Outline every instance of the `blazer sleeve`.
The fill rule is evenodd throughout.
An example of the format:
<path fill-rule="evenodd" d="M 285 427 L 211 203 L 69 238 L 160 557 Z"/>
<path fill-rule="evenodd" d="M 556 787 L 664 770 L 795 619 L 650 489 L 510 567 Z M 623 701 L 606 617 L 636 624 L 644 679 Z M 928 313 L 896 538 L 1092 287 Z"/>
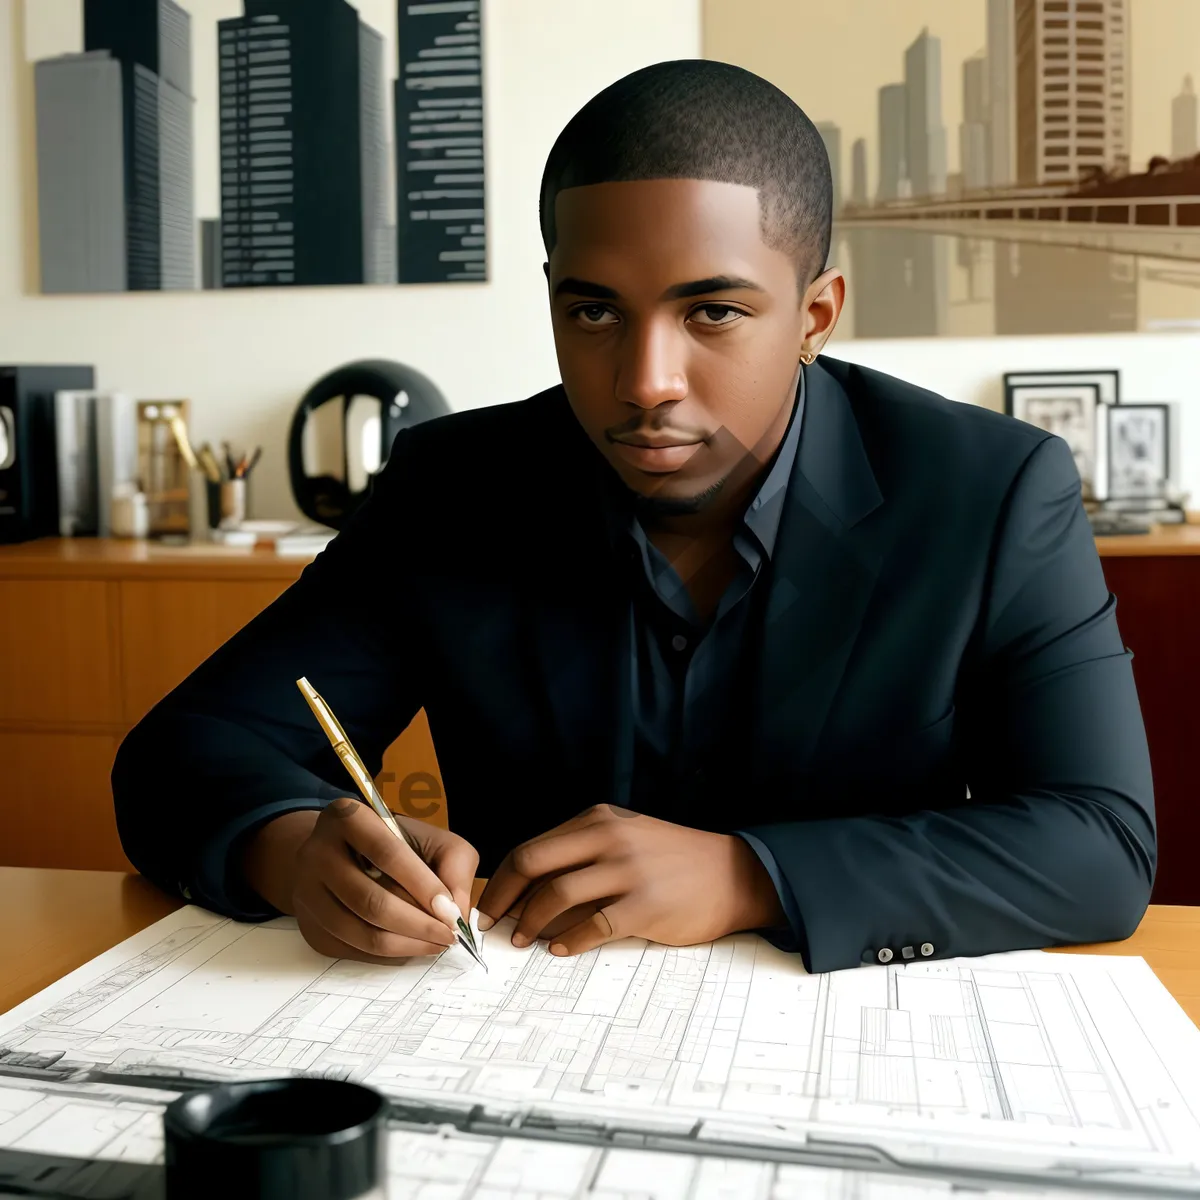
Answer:
<path fill-rule="evenodd" d="M 1078 474 L 1066 442 L 1053 436 L 1036 444 L 1011 487 L 997 532 L 977 629 L 981 668 L 959 715 L 970 800 L 960 807 L 917 812 L 903 817 L 866 816 L 754 827 L 750 830 L 774 855 L 794 895 L 804 928 L 796 931 L 810 970 L 825 971 L 870 962 L 982 954 L 1017 949 L 1124 939 L 1135 930 L 1148 905 L 1156 862 L 1156 835 L 1149 754 L 1129 654 L 1118 632 L 1115 611 L 1080 497 Z"/>
<path fill-rule="evenodd" d="M 164 889 L 231 917 L 254 920 L 277 915 L 242 880 L 238 859 L 244 839 L 266 821 L 288 811 L 317 808 L 350 791 L 352 785 L 295 684 L 304 675 L 329 702 L 372 774 L 378 772 L 384 752 L 422 706 L 423 664 L 403 581 L 397 587 L 390 567 L 404 561 L 406 433 L 402 432 L 369 500 L 297 582 L 154 707 L 126 737 L 116 756 L 112 779 L 118 829 L 125 852 L 134 866 Z"/>

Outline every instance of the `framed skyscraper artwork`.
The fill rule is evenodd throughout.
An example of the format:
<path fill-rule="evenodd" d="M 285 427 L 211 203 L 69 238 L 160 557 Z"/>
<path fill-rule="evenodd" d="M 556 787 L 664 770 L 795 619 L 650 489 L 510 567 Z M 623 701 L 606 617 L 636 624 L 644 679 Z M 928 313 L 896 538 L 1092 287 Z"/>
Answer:
<path fill-rule="evenodd" d="M 59 294 L 262 287 L 487 281 L 482 28 L 482 0 L 24 0 L 25 68 L 31 75 L 31 136 L 37 167 L 28 184 L 37 216 L 40 291 Z"/>
<path fill-rule="evenodd" d="M 836 0 L 703 0 L 703 53 L 764 75 L 799 103 L 822 133 L 833 171 L 835 222 L 829 262 L 847 275 L 848 297 L 836 338 L 875 338 L 1200 330 L 1200 0 Z"/>

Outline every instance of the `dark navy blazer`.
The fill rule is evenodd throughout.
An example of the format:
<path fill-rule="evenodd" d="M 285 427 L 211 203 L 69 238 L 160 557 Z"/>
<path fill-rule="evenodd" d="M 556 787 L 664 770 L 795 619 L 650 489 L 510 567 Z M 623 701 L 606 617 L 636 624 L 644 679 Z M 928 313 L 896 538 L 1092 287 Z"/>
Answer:
<path fill-rule="evenodd" d="M 1119 938 L 1133 932 L 1148 903 L 1156 857 L 1150 765 L 1134 679 L 1081 501 L 1079 476 L 1066 443 L 1029 425 L 827 357 L 807 371 L 804 426 L 756 619 L 747 627 L 734 720 L 685 816 L 694 827 L 747 831 L 773 855 L 802 918 L 811 970 Z M 596 469 L 607 466 L 576 421 L 560 387 L 524 401 L 450 414 L 402 432 L 370 502 L 288 591 L 153 709 L 122 744 L 112 775 L 119 829 L 129 859 L 161 887 L 245 920 L 274 915 L 239 877 L 239 848 L 249 832 L 279 812 L 320 806 L 348 790 L 342 769 L 294 685 L 305 674 L 328 700 L 371 770 L 420 708 L 427 709 L 454 828 L 476 845 L 486 875 L 509 849 L 590 805 L 628 797 L 634 760 L 630 692 L 628 571 L 616 570 Z"/>

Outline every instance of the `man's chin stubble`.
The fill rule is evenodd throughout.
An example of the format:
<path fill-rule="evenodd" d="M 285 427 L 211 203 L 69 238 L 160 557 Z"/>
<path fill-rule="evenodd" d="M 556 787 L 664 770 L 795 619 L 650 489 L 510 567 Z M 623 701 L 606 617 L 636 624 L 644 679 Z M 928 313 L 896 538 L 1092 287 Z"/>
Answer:
<path fill-rule="evenodd" d="M 691 515 L 702 511 L 716 499 L 724 488 L 726 480 L 722 478 L 693 496 L 678 496 L 648 495 L 630 490 L 636 515 L 640 518 L 658 518 Z"/>

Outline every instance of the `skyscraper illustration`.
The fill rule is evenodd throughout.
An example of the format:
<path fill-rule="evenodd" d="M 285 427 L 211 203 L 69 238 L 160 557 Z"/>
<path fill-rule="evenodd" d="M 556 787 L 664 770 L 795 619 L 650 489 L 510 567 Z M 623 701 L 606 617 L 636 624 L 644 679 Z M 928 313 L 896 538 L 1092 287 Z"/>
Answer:
<path fill-rule="evenodd" d="M 194 147 L 191 66 L 191 18 L 174 0 L 84 0 L 84 42 L 86 51 L 107 51 L 121 66 L 123 101 L 125 199 L 129 290 L 192 289 L 196 282 L 196 238 L 193 166 Z"/>
<path fill-rule="evenodd" d="M 879 177 L 878 200 L 884 202 L 912 195 L 909 182 L 907 122 L 908 99 L 905 83 L 882 86 L 878 94 L 879 160 Z"/>
<path fill-rule="evenodd" d="M 988 183 L 993 187 L 1007 186 L 1016 181 L 1016 136 L 1015 77 L 1016 69 L 1014 0 L 986 0 L 987 6 L 987 95 L 989 160 Z"/>
<path fill-rule="evenodd" d="M 945 192 L 947 167 L 946 136 L 942 113 L 941 43 L 925 28 L 905 53 L 905 85 L 907 101 L 907 158 L 913 197 L 939 196 Z"/>
<path fill-rule="evenodd" d="M 850 199 L 853 204 L 860 206 L 868 204 L 868 179 L 867 142 L 865 138 L 857 138 L 852 146 L 851 187 Z"/>
<path fill-rule="evenodd" d="M 966 191 L 983 189 L 989 185 L 991 160 L 989 140 L 988 67 L 986 56 L 982 53 L 964 61 L 962 78 L 963 94 L 963 119 L 960 129 L 960 161 L 963 186 Z"/>
<path fill-rule="evenodd" d="M 484 126 L 480 0 L 453 0 L 447 3 L 411 3 L 401 0 L 398 5 L 399 74 L 395 86 L 396 171 L 398 279 L 403 282 L 481 281 L 487 279 L 486 260 Z"/>
<path fill-rule="evenodd" d="M 397 270 L 394 235 L 389 218 L 389 210 L 392 197 L 391 168 L 386 123 L 387 88 L 385 76 L 385 43 L 383 37 L 368 25 L 359 21 L 360 150 L 362 189 L 363 281 L 369 284 L 395 283 Z"/>
<path fill-rule="evenodd" d="M 121 65 L 110 54 L 102 51 L 43 60 L 35 65 L 35 78 L 41 290 L 46 293 L 120 292 L 127 289 L 125 153 Z"/>
<path fill-rule="evenodd" d="M 223 287 L 363 283 L 369 254 L 364 233 L 363 97 L 361 62 L 362 44 L 376 44 L 361 31 L 358 11 L 345 0 L 244 0 L 244 16 L 219 21 L 222 281 Z M 377 126 L 367 132 L 380 150 Z"/>
<path fill-rule="evenodd" d="M 1192 76 L 1188 75 L 1184 81 L 1181 93 L 1174 98 L 1172 105 L 1172 127 L 1171 156 L 1173 160 L 1191 157 L 1200 152 L 1200 121 L 1198 121 L 1198 101 Z"/>
<path fill-rule="evenodd" d="M 195 287 L 196 275 L 193 162 L 194 152 L 189 15 L 173 0 L 84 0 L 84 52 L 43 61 L 35 67 L 43 289 L 49 291 L 151 290 Z"/>
<path fill-rule="evenodd" d="M 1017 151 L 1018 182 L 1025 184 L 1064 183 L 1101 170 L 1128 166 L 1129 152 L 1129 30 L 1126 0 L 1015 0 Z"/>
<path fill-rule="evenodd" d="M 841 130 L 837 125 L 829 122 L 816 122 L 816 128 L 825 146 L 830 165 L 832 181 L 833 214 L 840 213 L 842 206 L 842 169 Z"/>

